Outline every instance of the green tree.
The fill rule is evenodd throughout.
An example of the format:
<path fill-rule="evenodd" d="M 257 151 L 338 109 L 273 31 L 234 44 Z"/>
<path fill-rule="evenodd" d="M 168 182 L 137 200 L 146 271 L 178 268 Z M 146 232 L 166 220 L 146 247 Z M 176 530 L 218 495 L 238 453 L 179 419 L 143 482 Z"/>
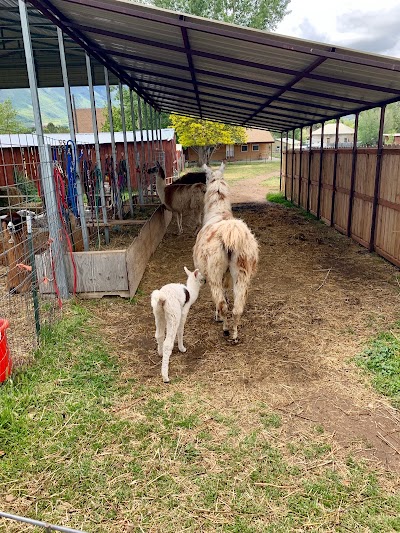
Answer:
<path fill-rule="evenodd" d="M 369 110 L 361 112 L 359 116 L 358 135 L 358 140 L 362 145 L 373 146 L 377 145 L 379 132 L 380 108 L 374 108 Z"/>
<path fill-rule="evenodd" d="M 113 117 L 114 131 L 122 131 L 122 122 L 120 102 L 119 89 L 115 87 L 112 90 L 112 99 L 119 103 L 112 106 L 112 113 Z M 132 119 L 130 101 L 130 94 L 129 89 L 123 87 L 123 99 L 125 115 L 126 127 L 127 130 L 132 130 Z M 135 95 L 133 99 L 135 118 L 135 130 L 139 129 L 138 108 L 137 99 Z M 108 113 L 108 108 L 104 108 L 103 112 L 106 119 L 101 131 L 110 131 L 110 125 Z M 169 115 L 165 113 L 161 113 L 161 127 L 165 128 L 169 127 Z M 156 129 L 157 125 L 154 119 L 154 112 L 153 115 L 153 122 L 151 122 L 149 112 L 148 115 L 148 119 L 150 123 L 149 125 L 150 129 Z M 145 129 L 145 122 L 143 122 L 143 129 Z M 144 108 L 142 104 L 142 113 Z"/>
<path fill-rule="evenodd" d="M 50 122 L 43 128 L 43 132 L 46 133 L 68 133 L 69 131 L 69 127 L 67 126 L 60 125 L 58 126 L 51 122 Z"/>
<path fill-rule="evenodd" d="M 17 119 L 17 111 L 13 108 L 12 103 L 10 99 L 7 99 L 0 103 L 0 134 L 15 133 L 21 133 L 25 131 L 23 124 Z"/>
<path fill-rule="evenodd" d="M 212 155 L 221 144 L 229 144 L 242 143 L 246 142 L 245 128 L 237 126 L 228 125 L 216 122 L 177 115 L 170 115 L 171 124 L 174 127 L 179 138 L 179 142 L 185 147 L 190 147 L 198 154 L 199 166 L 203 165 L 204 163 L 208 164 Z"/>
<path fill-rule="evenodd" d="M 248 27 L 266 30 L 273 30 L 288 12 L 288 6 L 291 0 L 216 0 L 212 2 L 208 0 L 145 0 L 143 3 L 151 4 L 155 6 L 195 15 Z"/>

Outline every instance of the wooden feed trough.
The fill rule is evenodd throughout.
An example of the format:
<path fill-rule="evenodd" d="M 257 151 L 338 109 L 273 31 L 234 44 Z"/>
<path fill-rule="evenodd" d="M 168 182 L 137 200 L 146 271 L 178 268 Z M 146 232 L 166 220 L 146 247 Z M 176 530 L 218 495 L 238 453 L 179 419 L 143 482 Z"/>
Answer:
<path fill-rule="evenodd" d="M 147 222 L 143 226 L 139 234 L 127 249 L 119 250 L 77 252 L 73 253 L 77 276 L 77 294 L 84 298 L 98 298 L 114 295 L 125 297 L 133 297 L 135 294 L 149 260 L 163 238 L 173 214 L 160 205 Z M 48 252 L 35 256 L 40 295 L 55 295 L 53 283 L 45 280 L 51 277 L 52 269 Z M 73 293 L 73 270 L 71 258 L 68 254 L 66 262 L 69 291 Z"/>

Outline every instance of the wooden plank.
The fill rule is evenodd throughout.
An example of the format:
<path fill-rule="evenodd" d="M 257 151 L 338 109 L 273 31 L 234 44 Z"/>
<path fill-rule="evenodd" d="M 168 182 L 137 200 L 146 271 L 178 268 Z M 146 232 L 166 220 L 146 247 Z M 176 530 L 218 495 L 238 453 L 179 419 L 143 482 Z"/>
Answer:
<path fill-rule="evenodd" d="M 94 224 L 94 227 L 101 227 L 101 228 L 105 227 L 126 226 L 130 226 L 141 225 L 145 224 L 146 220 L 147 219 L 142 219 L 144 220 L 110 220 L 106 223 L 102 222 L 97 223 L 96 221 L 92 221 L 88 220 L 87 223 L 90 225 Z"/>
<path fill-rule="evenodd" d="M 126 251 L 126 262 L 128 275 L 130 296 L 134 296 L 138 287 L 150 258 L 160 243 L 164 236 L 172 217 L 172 213 L 168 211 L 161 205 L 143 227 L 140 233 Z"/>
<path fill-rule="evenodd" d="M 125 256 L 126 250 L 108 250 L 103 251 L 77 252 L 73 254 L 77 273 L 77 293 L 98 292 L 108 293 L 118 291 L 129 291 Z M 67 262 L 67 275 L 70 289 L 73 285 L 73 270 L 71 258 L 68 255 L 69 260 Z"/>
<path fill-rule="evenodd" d="M 111 295 L 129 291 L 126 263 L 126 250 L 109 250 L 107 251 L 73 252 L 75 262 L 77 274 L 77 293 L 99 293 Z M 39 290 L 41 294 L 55 294 L 52 271 L 49 254 L 46 252 L 35 256 L 35 260 L 39 286 Z M 71 257 L 67 254 L 64 259 L 66 259 L 68 286 L 70 292 L 73 292 L 73 270 Z"/>

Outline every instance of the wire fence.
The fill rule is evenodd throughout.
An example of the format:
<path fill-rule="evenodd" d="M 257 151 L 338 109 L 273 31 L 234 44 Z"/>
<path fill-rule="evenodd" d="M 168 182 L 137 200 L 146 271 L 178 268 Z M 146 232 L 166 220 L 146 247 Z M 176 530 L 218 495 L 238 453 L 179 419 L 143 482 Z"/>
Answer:
<path fill-rule="evenodd" d="M 115 160 L 108 145 L 101 146 L 97 153 L 94 144 L 80 144 L 76 146 L 72 141 L 48 136 L 40 138 L 35 134 L 0 135 L 0 318 L 9 320 L 8 341 L 15 366 L 29 362 L 38 343 L 40 329 L 61 317 L 64 297 L 76 292 L 78 277 L 74 256 L 75 252 L 98 248 L 110 242 L 109 228 L 122 219 L 135 216 L 134 210 L 159 202 L 155 186 L 146 170 L 158 160 L 165 165 L 165 156 L 160 143 L 143 143 L 126 154 L 122 149 L 114 150 Z M 100 153 L 100 167 L 97 161 Z"/>

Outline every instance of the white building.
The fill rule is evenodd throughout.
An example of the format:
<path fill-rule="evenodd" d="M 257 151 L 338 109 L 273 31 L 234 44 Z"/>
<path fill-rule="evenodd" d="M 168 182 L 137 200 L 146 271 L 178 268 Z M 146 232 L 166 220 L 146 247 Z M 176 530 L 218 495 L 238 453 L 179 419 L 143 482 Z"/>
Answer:
<path fill-rule="evenodd" d="M 338 140 L 339 146 L 352 146 L 354 141 L 354 129 L 340 122 L 339 123 L 339 138 Z M 323 147 L 334 147 L 335 143 L 336 133 L 336 123 L 330 123 L 324 125 L 324 132 Z M 322 127 L 312 132 L 312 146 L 321 146 L 321 141 Z"/>

